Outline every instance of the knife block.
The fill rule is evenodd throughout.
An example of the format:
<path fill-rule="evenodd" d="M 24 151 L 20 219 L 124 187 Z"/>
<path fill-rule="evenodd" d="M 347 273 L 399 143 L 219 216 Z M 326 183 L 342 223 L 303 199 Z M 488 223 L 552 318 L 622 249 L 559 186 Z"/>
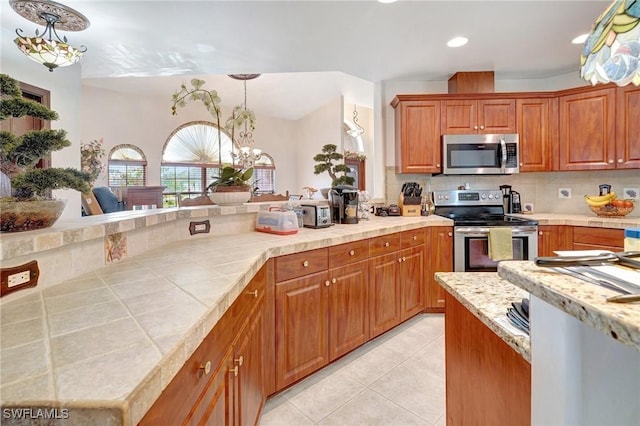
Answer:
<path fill-rule="evenodd" d="M 421 197 L 406 197 L 402 193 L 399 198 L 399 202 L 398 204 L 401 210 L 401 216 L 421 216 Z"/>

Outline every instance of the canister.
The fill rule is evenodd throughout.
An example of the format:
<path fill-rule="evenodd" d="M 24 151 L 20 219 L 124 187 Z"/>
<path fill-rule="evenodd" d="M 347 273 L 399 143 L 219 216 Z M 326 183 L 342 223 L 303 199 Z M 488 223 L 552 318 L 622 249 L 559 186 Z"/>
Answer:
<path fill-rule="evenodd" d="M 624 252 L 631 251 L 640 251 L 640 229 L 625 229 L 624 236 Z"/>

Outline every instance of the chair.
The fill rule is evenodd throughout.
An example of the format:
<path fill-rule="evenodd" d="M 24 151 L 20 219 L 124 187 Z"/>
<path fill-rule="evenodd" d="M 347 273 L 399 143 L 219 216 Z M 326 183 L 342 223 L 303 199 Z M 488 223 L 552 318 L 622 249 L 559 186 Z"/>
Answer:
<path fill-rule="evenodd" d="M 125 210 L 125 204 L 123 201 L 119 201 L 116 195 L 112 191 L 109 187 L 96 187 L 92 189 L 92 191 L 95 197 L 103 212 L 103 213 L 107 213 L 123 211 Z"/>

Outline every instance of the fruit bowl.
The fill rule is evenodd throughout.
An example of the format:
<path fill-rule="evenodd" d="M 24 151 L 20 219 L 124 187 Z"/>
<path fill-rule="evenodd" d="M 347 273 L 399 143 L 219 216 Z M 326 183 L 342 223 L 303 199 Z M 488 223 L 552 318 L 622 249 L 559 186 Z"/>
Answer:
<path fill-rule="evenodd" d="M 595 206 L 589 205 L 589 207 L 597 216 L 604 217 L 621 217 L 625 216 L 630 213 L 634 210 L 634 206 L 632 202 L 631 206 L 624 207 L 622 206 L 615 206 L 612 204 L 608 204 L 604 206 Z"/>

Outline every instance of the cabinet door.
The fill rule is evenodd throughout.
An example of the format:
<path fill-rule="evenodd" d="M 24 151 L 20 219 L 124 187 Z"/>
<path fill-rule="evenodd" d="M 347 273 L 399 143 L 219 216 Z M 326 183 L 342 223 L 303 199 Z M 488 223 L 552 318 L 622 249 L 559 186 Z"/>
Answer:
<path fill-rule="evenodd" d="M 276 284 L 276 304 L 275 308 L 276 328 L 276 389 L 281 389 L 327 364 L 329 359 L 328 350 L 328 315 L 327 296 L 329 280 L 327 271 Z"/>
<path fill-rule="evenodd" d="M 616 168 L 640 168 L 640 87 L 630 85 L 625 87 L 617 88 L 616 99 L 617 97 L 617 108 L 616 112 L 617 120 L 616 139 L 617 143 L 616 150 Z"/>
<path fill-rule="evenodd" d="M 624 241 L 624 229 L 598 228 L 582 227 L 576 226 L 573 229 L 573 250 L 609 250 L 615 252 L 619 252 L 623 251 Z"/>
<path fill-rule="evenodd" d="M 428 277 L 427 312 L 444 312 L 444 307 L 445 291 L 437 282 L 434 277 L 435 272 L 449 272 L 453 271 L 453 231 L 452 227 L 430 227 L 431 236 L 430 239 L 429 255 L 430 260 L 429 265 L 432 267 L 428 271 Z"/>
<path fill-rule="evenodd" d="M 486 134 L 499 133 L 516 133 L 516 115 L 515 100 L 511 99 L 504 100 L 478 100 L 477 113 L 477 132 Z"/>
<path fill-rule="evenodd" d="M 555 256 L 554 250 L 573 250 L 572 246 L 571 227 L 562 225 L 539 225 L 538 248 L 538 256 L 543 257 L 548 257 Z"/>
<path fill-rule="evenodd" d="M 215 371 L 208 373 L 211 377 L 206 389 L 199 399 L 197 400 L 187 418 L 182 424 L 185 425 L 221 425 L 230 426 L 234 425 L 234 415 L 233 406 L 235 377 L 232 368 L 232 358 L 233 354 L 230 349 L 227 355 Z M 165 418 L 160 420 L 160 424 L 169 420 Z"/>
<path fill-rule="evenodd" d="M 400 287 L 398 253 L 394 252 L 389 254 L 373 258 L 369 260 L 369 274 L 370 286 L 369 299 L 370 333 L 372 338 L 392 328 L 401 322 L 401 318 Z"/>
<path fill-rule="evenodd" d="M 395 109 L 395 130 L 396 166 L 397 171 L 401 173 L 437 173 L 441 171 L 440 110 L 440 101 L 403 101 Z"/>
<path fill-rule="evenodd" d="M 441 102 L 441 128 L 442 134 L 464 134 L 477 133 L 478 128 L 477 117 L 477 102 L 473 100 L 447 100 Z"/>
<path fill-rule="evenodd" d="M 518 99 L 516 102 L 517 132 L 519 136 L 520 160 L 520 172 L 545 171 L 552 171 L 551 142 L 550 104 L 549 99 L 543 98 L 533 98 L 531 99 Z"/>
<path fill-rule="evenodd" d="M 234 368 L 238 368 L 236 387 L 234 398 L 236 419 L 235 425 L 256 425 L 266 398 L 264 387 L 263 354 L 263 310 L 261 306 L 249 315 L 245 328 L 240 334 L 234 349 Z"/>
<path fill-rule="evenodd" d="M 329 354 L 330 362 L 334 360 L 368 341 L 369 337 L 368 292 L 368 274 L 367 261 L 362 261 L 353 264 L 333 269 L 329 271 L 330 284 L 329 289 Z"/>
<path fill-rule="evenodd" d="M 615 169 L 615 88 L 609 88 L 574 94 L 560 96 L 558 101 L 559 115 L 559 170 L 565 170 Z"/>
<path fill-rule="evenodd" d="M 403 250 L 399 252 L 400 266 L 401 298 L 401 322 L 423 311 L 426 305 L 425 295 L 426 291 L 425 274 L 425 252 L 424 245 L 422 245 Z"/>

